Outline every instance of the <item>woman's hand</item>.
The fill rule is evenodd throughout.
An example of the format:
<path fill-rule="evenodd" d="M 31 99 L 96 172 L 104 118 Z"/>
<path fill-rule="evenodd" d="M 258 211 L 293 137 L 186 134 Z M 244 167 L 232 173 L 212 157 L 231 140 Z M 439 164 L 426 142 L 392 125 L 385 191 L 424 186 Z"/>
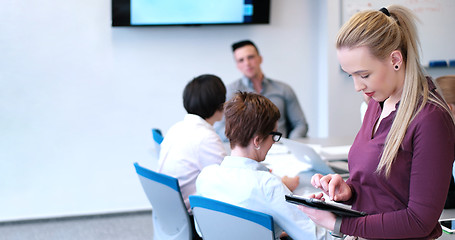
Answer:
<path fill-rule="evenodd" d="M 350 188 L 346 182 L 342 179 L 340 175 L 336 174 L 329 174 L 325 176 L 318 174 L 314 174 L 311 180 L 311 184 L 315 187 L 320 189 L 329 196 L 330 199 L 334 201 L 345 201 L 349 200 L 352 196 L 352 192 Z"/>
<path fill-rule="evenodd" d="M 299 183 L 299 176 L 293 177 L 291 177 L 285 176 L 281 178 L 283 184 L 292 192 L 298 187 Z"/>
<path fill-rule="evenodd" d="M 333 231 L 335 226 L 336 218 L 335 214 L 332 213 L 328 211 L 319 210 L 312 208 L 307 207 L 303 205 L 298 205 L 298 208 L 302 211 L 314 222 L 330 231 Z M 319 194 L 312 194 L 307 197 L 311 198 L 324 199 L 322 198 L 323 194 L 321 193 L 317 193 Z"/>

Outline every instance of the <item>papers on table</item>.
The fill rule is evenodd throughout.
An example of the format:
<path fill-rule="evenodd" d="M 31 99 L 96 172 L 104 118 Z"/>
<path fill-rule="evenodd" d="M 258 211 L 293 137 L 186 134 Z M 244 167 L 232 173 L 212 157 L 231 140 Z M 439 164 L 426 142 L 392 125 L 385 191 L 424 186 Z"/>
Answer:
<path fill-rule="evenodd" d="M 271 169 L 273 174 L 280 177 L 287 176 L 292 177 L 297 176 L 300 172 L 307 171 L 311 169 L 311 165 L 307 163 L 298 160 L 294 155 L 290 153 L 286 146 L 282 144 L 274 144 L 267 154 L 266 159 L 262 162 L 267 168 Z"/>
<path fill-rule="evenodd" d="M 351 145 L 345 145 L 343 146 L 337 146 L 327 147 L 321 148 L 320 154 L 322 155 L 329 156 L 346 156 L 346 160 L 347 159 L 347 155 L 349 152 Z"/>
<path fill-rule="evenodd" d="M 320 145 L 312 144 L 308 144 L 308 146 L 312 147 L 321 157 L 324 160 L 329 160 L 327 161 L 336 160 L 347 160 L 349 151 L 351 146 L 351 145 L 336 146 L 332 146 L 328 147 L 327 146 L 323 147 Z"/>
<path fill-rule="evenodd" d="M 290 153 L 288 147 L 281 143 L 274 143 L 268 152 L 267 155 L 287 154 Z"/>
<path fill-rule="evenodd" d="M 309 170 L 313 167 L 310 164 L 299 160 L 292 154 L 290 152 L 287 146 L 283 144 L 277 143 L 273 144 L 266 157 L 265 161 L 262 162 L 265 166 L 272 170 L 272 173 L 280 177 L 287 176 L 291 177 L 296 176 L 300 173 Z M 350 145 L 323 147 L 321 145 L 307 144 L 311 147 L 321 156 L 323 160 L 327 160 L 327 161 L 347 159 L 348 152 L 351 146 Z M 343 164 L 343 166 L 336 166 L 342 168 L 346 168 L 347 162 L 341 162 L 338 164 Z M 329 163 L 333 164 L 334 162 Z"/>

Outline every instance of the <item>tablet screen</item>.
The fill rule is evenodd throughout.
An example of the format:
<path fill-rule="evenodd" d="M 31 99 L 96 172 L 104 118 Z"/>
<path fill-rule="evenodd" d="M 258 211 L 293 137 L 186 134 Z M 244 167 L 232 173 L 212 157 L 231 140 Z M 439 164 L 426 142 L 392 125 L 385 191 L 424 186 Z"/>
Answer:
<path fill-rule="evenodd" d="M 310 207 L 315 208 L 321 210 L 329 211 L 337 215 L 342 216 L 358 217 L 367 215 L 366 213 L 350 209 L 348 206 L 341 206 L 341 204 L 334 204 L 323 201 L 318 199 L 312 198 L 307 198 L 300 196 L 290 195 L 286 195 L 285 197 L 286 201 L 296 204 L 304 205 Z"/>
<path fill-rule="evenodd" d="M 449 233 L 451 233 L 455 232 L 455 219 L 449 219 L 447 220 L 440 220 L 441 228 L 442 226 L 443 230 Z"/>

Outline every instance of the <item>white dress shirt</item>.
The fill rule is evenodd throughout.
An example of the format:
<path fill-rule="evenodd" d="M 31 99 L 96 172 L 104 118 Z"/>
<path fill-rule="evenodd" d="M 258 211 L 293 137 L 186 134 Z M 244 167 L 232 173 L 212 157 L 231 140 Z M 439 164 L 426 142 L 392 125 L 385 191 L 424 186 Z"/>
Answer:
<path fill-rule="evenodd" d="M 210 166 L 202 170 L 196 182 L 197 191 L 199 195 L 268 214 L 272 216 L 275 224 L 275 238 L 279 240 L 279 236 L 283 230 L 291 237 L 296 240 L 301 239 L 325 239 L 326 233 L 325 229 L 317 228 L 313 222 L 295 205 L 285 201 L 285 195 L 291 193 L 289 189 L 282 184 L 281 179 L 271 174 L 267 168 L 256 161 L 247 158 L 227 156 L 220 165 L 216 165 Z"/>
<path fill-rule="evenodd" d="M 203 168 L 209 165 L 216 164 L 220 164 L 223 159 L 226 155 L 226 152 L 220 138 L 209 123 L 199 116 L 192 114 L 187 114 L 183 121 L 179 122 L 172 126 L 166 134 L 162 143 L 158 165 L 158 172 L 169 175 L 178 179 L 182 197 L 189 212 L 191 212 L 188 196 L 196 193 L 195 181 L 198 175 Z"/>

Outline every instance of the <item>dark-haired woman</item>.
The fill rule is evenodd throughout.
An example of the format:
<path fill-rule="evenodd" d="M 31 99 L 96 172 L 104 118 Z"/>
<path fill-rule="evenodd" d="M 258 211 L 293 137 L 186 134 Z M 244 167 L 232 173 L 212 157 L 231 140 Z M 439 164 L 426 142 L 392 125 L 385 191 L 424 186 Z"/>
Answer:
<path fill-rule="evenodd" d="M 196 182 L 197 192 L 203 196 L 271 215 L 276 225 L 275 230 L 277 240 L 283 230 L 294 239 L 318 239 L 325 238 L 325 230 L 316 227 L 307 216 L 294 205 L 286 202 L 284 195 L 292 193 L 278 176 L 272 175 L 266 167 L 261 164 L 272 145 L 281 139 L 281 133 L 277 132 L 277 124 L 280 114 L 278 108 L 267 98 L 254 93 L 239 92 L 225 104 L 225 119 L 226 125 L 225 132 L 231 146 L 231 156 L 226 156 L 221 164 L 209 166 L 202 170 Z"/>

